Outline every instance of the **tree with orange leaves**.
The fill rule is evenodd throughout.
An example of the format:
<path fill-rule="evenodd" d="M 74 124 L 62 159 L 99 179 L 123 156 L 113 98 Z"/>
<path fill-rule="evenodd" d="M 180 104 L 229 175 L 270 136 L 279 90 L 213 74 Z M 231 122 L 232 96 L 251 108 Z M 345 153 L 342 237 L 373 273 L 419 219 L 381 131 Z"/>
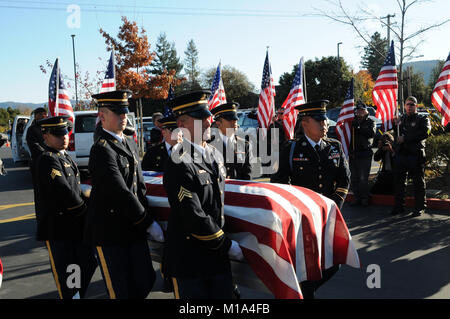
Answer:
<path fill-rule="evenodd" d="M 150 45 L 144 28 L 139 28 L 136 22 L 131 22 L 124 15 L 122 18 L 123 23 L 119 30 L 117 40 L 102 29 L 98 30 L 105 39 L 105 42 L 108 46 L 108 51 L 114 48 L 115 52 L 116 66 L 116 81 L 117 89 L 131 89 L 135 98 L 143 98 L 166 99 L 170 83 L 175 86 L 180 84 L 181 80 L 174 78 L 175 70 L 167 70 L 160 75 L 154 76 L 150 76 L 148 70 L 156 53 L 150 51 Z"/>
<path fill-rule="evenodd" d="M 368 70 L 360 70 L 355 76 L 355 81 L 354 90 L 355 100 L 360 100 L 367 105 L 373 105 L 372 94 L 373 88 L 375 83 L 370 74 Z"/>

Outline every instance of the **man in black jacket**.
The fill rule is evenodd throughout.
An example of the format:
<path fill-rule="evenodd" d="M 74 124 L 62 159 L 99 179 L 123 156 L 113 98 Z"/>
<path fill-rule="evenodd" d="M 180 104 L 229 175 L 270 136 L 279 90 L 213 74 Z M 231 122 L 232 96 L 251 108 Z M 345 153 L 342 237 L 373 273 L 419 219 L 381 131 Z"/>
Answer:
<path fill-rule="evenodd" d="M 93 96 L 97 103 L 99 110 L 99 116 L 102 123 L 102 130 L 91 149 L 89 163 L 89 170 L 92 177 L 92 188 L 86 222 L 85 241 L 95 247 L 110 299 L 124 298 L 145 299 L 153 287 L 155 276 L 147 240 L 147 230 L 154 239 L 163 241 L 163 233 L 158 223 L 154 221 L 146 197 L 146 190 L 139 161 L 138 149 L 135 142 L 122 133 L 127 125 L 128 102 L 131 92 L 127 90 L 102 93 Z"/>
<path fill-rule="evenodd" d="M 84 220 L 86 209 L 85 199 L 80 188 L 80 175 L 77 166 L 65 151 L 68 145 L 68 116 L 58 116 L 40 120 L 38 124 L 43 130 L 45 143 L 43 152 L 38 158 L 36 164 L 36 186 L 39 190 L 36 200 L 37 240 L 45 241 L 49 254 L 51 266 L 60 299 L 83 298 L 97 265 L 93 251 L 91 247 L 82 243 Z M 76 270 L 81 277 L 73 282 L 67 278 Z"/>
<path fill-rule="evenodd" d="M 237 111 L 239 104 L 234 102 L 219 105 L 210 111 L 215 117 L 215 121 L 217 125 L 216 133 L 209 143 L 221 151 L 224 158 L 225 165 L 227 172 L 226 178 L 231 179 L 250 180 L 252 169 L 251 162 L 252 150 L 249 142 L 235 134 L 238 120 Z"/>
<path fill-rule="evenodd" d="M 369 200 L 368 178 L 370 173 L 373 153 L 372 149 L 373 139 L 376 133 L 376 127 L 374 121 L 370 118 L 367 109 L 367 107 L 363 102 L 358 102 L 355 108 L 355 116 L 352 123 L 351 134 L 351 144 L 349 148 L 349 162 L 351 174 L 351 185 L 355 198 L 352 205 L 355 206 L 357 205 L 368 206 Z"/>
<path fill-rule="evenodd" d="M 177 126 L 183 130 L 183 141 L 175 147 L 165 167 L 163 183 L 170 203 L 171 211 L 168 222 L 166 249 L 164 264 L 165 273 L 172 277 L 174 285 L 175 298 L 218 299 L 230 299 L 232 295 L 232 277 L 229 256 L 236 259 L 243 259 L 242 252 L 237 242 L 231 240 L 224 232 L 224 192 L 226 172 L 220 152 L 206 142 L 210 137 L 210 116 L 207 98 L 211 91 L 202 90 L 188 93 L 174 98 L 171 102 L 172 110 L 177 119 Z"/>
<path fill-rule="evenodd" d="M 390 215 L 395 215 L 401 213 L 405 213 L 405 190 L 407 174 L 412 178 L 414 185 L 415 206 L 413 216 L 419 216 L 425 212 L 426 207 L 425 180 L 424 176 L 425 164 L 425 139 L 429 136 L 431 129 L 430 121 L 426 115 L 419 115 L 417 112 L 417 99 L 411 96 L 406 99 L 405 104 L 406 114 L 395 120 L 395 132 L 399 128 L 395 146 L 394 168 L 395 184 L 395 205 Z"/>

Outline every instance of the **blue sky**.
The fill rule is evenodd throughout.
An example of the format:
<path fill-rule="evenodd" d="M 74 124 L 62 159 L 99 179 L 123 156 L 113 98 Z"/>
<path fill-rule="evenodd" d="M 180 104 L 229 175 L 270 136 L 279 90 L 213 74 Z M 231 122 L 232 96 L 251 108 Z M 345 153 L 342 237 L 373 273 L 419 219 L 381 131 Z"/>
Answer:
<path fill-rule="evenodd" d="M 340 54 L 355 71 L 360 70 L 360 58 L 365 44 L 350 27 L 325 18 L 309 15 L 319 9 L 328 11 L 334 9 L 327 0 L 274 0 L 181 1 L 172 0 L 132 1 L 92 1 L 18 0 L 8 1 L 0 0 L 0 33 L 2 41 L 1 51 L 0 102 L 8 101 L 41 103 L 48 99 L 48 74 L 43 74 L 38 67 L 48 59 L 52 62 L 59 56 L 62 73 L 73 77 L 73 62 L 71 34 L 75 34 L 76 59 L 82 71 L 88 71 L 93 75 L 97 70 L 104 71 L 109 56 L 103 39 L 98 30 L 102 28 L 112 35 L 116 36 L 121 22 L 121 16 L 125 15 L 145 28 L 153 49 L 159 33 L 165 32 L 169 41 L 175 42 L 178 54 L 183 60 L 186 47 L 190 39 L 194 39 L 199 52 L 199 63 L 202 70 L 217 66 L 220 59 L 223 65 L 230 65 L 245 73 L 253 84 L 259 89 L 266 49 L 269 45 L 269 56 L 276 84 L 282 73 L 289 72 L 302 56 L 307 60 L 326 56 L 337 55 L 337 43 L 341 41 Z M 412 7 L 408 14 L 409 31 L 450 18 L 450 2 L 446 0 L 435 0 Z M 431 31 L 421 38 L 424 42 L 415 54 L 424 56 L 413 60 L 445 59 L 450 51 L 450 22 L 436 30 Z M 389 13 L 396 13 L 395 21 L 400 16 L 396 0 L 342 0 L 343 5 L 352 13 L 366 7 L 377 16 L 385 16 Z M 79 28 L 67 22 L 73 13 L 66 10 L 71 3 L 80 6 Z M 369 22 L 364 25 L 370 35 L 377 31 L 386 37 L 386 29 L 378 22 Z"/>

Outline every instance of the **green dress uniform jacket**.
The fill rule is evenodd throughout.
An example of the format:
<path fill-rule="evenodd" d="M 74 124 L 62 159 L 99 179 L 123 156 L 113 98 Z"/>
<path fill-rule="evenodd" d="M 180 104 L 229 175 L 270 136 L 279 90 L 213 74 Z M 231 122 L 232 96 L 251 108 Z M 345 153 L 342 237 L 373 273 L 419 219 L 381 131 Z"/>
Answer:
<path fill-rule="evenodd" d="M 86 211 L 86 205 L 80 187 L 80 176 L 79 171 L 76 165 L 67 153 L 63 153 L 46 146 L 44 152 L 38 157 L 36 165 L 36 180 L 39 191 L 36 200 L 37 236 L 37 240 L 43 241 L 48 240 L 81 240 L 84 218 L 83 216 Z"/>
<path fill-rule="evenodd" d="M 125 244 L 132 243 L 146 238 L 146 229 L 153 222 L 146 197 L 146 187 L 142 175 L 137 146 L 134 141 L 124 135 L 125 144 L 120 142 L 108 132 L 102 130 L 98 138 L 91 148 L 89 163 L 89 170 L 92 177 L 92 188 L 88 208 L 85 237 L 86 242 L 94 245 Z"/>
<path fill-rule="evenodd" d="M 215 161 L 211 164 L 205 163 L 202 158 L 202 153 L 189 142 L 185 140 L 174 149 L 171 158 L 167 161 L 163 179 L 164 187 L 167 193 L 171 209 L 168 225 L 164 264 L 164 273 L 177 278 L 190 278 L 208 276 L 230 272 L 230 265 L 227 253 L 231 245 L 231 241 L 225 234 L 223 230 L 224 222 L 224 192 L 226 172 L 219 152 L 207 143 L 205 149 Z"/>
<path fill-rule="evenodd" d="M 289 184 L 308 188 L 325 196 L 332 199 L 341 209 L 347 195 L 350 183 L 350 174 L 348 162 L 343 151 L 341 143 L 335 139 L 327 138 L 322 139 L 321 147 L 318 154 L 304 135 L 295 140 L 289 141 L 282 150 L 280 156 L 280 164 L 278 172 L 272 175 L 271 182 Z"/>

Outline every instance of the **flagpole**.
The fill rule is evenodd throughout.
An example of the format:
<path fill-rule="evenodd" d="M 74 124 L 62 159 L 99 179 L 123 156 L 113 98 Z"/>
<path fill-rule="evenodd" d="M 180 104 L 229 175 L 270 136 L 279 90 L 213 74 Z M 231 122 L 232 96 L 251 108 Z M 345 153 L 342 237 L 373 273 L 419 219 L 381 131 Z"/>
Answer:
<path fill-rule="evenodd" d="M 54 112 L 53 116 L 56 116 L 58 114 L 57 110 L 59 110 L 59 89 L 59 78 L 60 74 L 59 65 L 59 56 L 56 60 L 56 73 L 55 80 L 56 84 L 55 93 L 56 94 L 55 101 L 55 105 Z"/>
<path fill-rule="evenodd" d="M 301 60 L 302 69 L 303 83 L 303 91 L 304 95 L 305 103 L 307 103 L 307 99 L 306 82 L 306 75 L 304 61 L 304 57 L 302 57 Z"/>

